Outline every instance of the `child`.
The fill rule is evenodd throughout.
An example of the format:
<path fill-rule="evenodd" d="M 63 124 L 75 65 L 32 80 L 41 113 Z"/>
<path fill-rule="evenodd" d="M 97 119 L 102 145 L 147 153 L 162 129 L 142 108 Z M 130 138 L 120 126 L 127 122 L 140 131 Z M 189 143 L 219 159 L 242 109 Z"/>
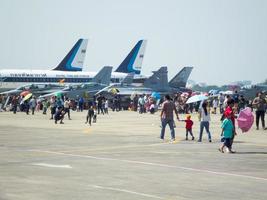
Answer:
<path fill-rule="evenodd" d="M 186 120 L 181 120 L 184 121 L 186 123 L 186 127 L 185 125 L 186 131 L 186 140 L 188 140 L 188 131 L 192 137 L 192 141 L 193 140 L 195 139 L 192 132 L 193 121 L 191 119 L 191 115 L 188 114 L 186 117 Z"/>
<path fill-rule="evenodd" d="M 221 127 L 223 132 L 222 134 L 224 139 L 224 143 L 222 145 L 219 149 L 220 152 L 224 153 L 224 147 L 226 146 L 228 148 L 228 152 L 230 153 L 234 153 L 231 149 L 231 139 L 233 136 L 234 131 L 234 127 L 231 119 L 232 113 L 233 112 L 229 111 L 224 113 L 225 118 L 222 123 Z"/>

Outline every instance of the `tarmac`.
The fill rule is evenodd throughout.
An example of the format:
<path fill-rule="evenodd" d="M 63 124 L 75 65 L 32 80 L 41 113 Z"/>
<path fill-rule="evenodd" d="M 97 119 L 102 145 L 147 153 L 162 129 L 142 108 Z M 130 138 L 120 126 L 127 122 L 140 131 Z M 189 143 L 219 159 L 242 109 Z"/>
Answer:
<path fill-rule="evenodd" d="M 174 200 L 195 199 L 202 200 L 238 199 L 247 200 L 256 199 L 267 200 L 267 130 L 256 130 L 255 126 L 247 133 L 242 133 L 239 129 L 234 145 L 235 154 L 223 153 L 218 152 L 220 144 L 220 114 L 210 116 L 212 120 L 210 127 L 212 138 L 212 143 L 207 142 L 207 133 L 203 132 L 203 143 L 191 140 L 185 141 L 185 123 L 176 121 L 176 143 L 169 142 L 170 132 L 167 126 L 166 131 L 166 141 L 159 140 L 160 126 L 159 113 L 151 114 L 139 114 L 131 111 L 111 112 L 107 115 L 98 115 L 98 122 L 90 126 L 85 123 L 86 112 L 71 112 L 72 120 L 64 119 L 65 124 L 55 124 L 53 120 L 49 120 L 49 115 L 44 115 L 40 112 L 33 115 L 22 113 L 0 112 L 0 200 L 46 200 L 50 199 L 65 200 L 82 200 L 86 199 L 99 200 L 146 200 L 153 199 Z M 194 122 L 193 133 L 198 139 L 199 124 L 196 113 L 191 116 Z M 180 119 L 184 119 L 185 115 L 180 115 Z"/>

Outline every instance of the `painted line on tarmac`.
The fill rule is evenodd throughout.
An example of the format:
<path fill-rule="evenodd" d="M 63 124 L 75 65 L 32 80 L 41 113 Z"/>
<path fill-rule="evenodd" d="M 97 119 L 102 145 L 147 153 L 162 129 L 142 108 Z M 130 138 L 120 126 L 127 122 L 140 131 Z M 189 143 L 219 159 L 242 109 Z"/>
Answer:
<path fill-rule="evenodd" d="M 65 168 L 70 169 L 73 168 L 69 165 L 58 165 L 43 163 L 33 163 L 32 165 L 45 167 L 58 168 Z"/>
<path fill-rule="evenodd" d="M 171 143 L 165 143 L 161 142 L 163 143 L 157 143 L 145 145 L 134 145 L 120 146 L 116 146 L 104 148 L 97 148 L 93 149 L 87 148 L 76 149 L 72 150 L 62 151 L 60 152 L 67 153 L 77 152 L 84 151 L 100 151 L 113 150 L 120 149 L 142 147 L 158 146 L 170 144 Z"/>
<path fill-rule="evenodd" d="M 169 168 L 185 170 L 186 171 L 190 171 L 203 173 L 212 174 L 223 176 L 230 176 L 244 178 L 258 180 L 263 181 L 267 181 L 267 178 L 253 176 L 247 175 L 237 174 L 224 172 L 220 172 L 203 169 L 199 169 L 187 167 L 180 166 L 170 165 L 165 164 L 148 162 L 132 160 L 119 159 L 113 158 L 100 157 L 85 155 L 74 154 L 59 152 L 50 151 L 36 150 L 28 150 L 34 152 L 39 152 L 43 153 L 59 155 L 75 157 L 84 158 L 88 158 L 97 160 L 112 161 L 122 162 L 126 163 L 137 164 L 147 165 L 152 166 Z"/>
<path fill-rule="evenodd" d="M 129 190 L 117 188 L 110 187 L 106 187 L 97 185 L 88 185 L 90 186 L 97 189 L 107 190 L 119 192 L 123 192 L 125 193 L 132 194 L 140 196 L 152 198 L 157 199 L 166 199 L 155 195 L 154 195 L 142 193 Z"/>

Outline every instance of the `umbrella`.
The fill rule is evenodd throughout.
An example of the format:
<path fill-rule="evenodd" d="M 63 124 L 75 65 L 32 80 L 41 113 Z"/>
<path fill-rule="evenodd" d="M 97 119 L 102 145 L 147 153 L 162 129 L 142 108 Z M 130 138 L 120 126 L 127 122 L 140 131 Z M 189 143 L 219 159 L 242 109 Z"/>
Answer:
<path fill-rule="evenodd" d="M 32 97 L 32 93 L 27 94 L 25 97 L 24 97 L 22 101 L 25 101 Z"/>
<path fill-rule="evenodd" d="M 30 93 L 30 92 L 26 90 L 26 91 L 21 92 L 20 95 L 20 96 L 24 96 L 23 97 Z"/>
<path fill-rule="evenodd" d="M 152 97 L 157 100 L 161 98 L 160 94 L 158 92 L 154 92 L 151 94 L 151 98 Z"/>
<path fill-rule="evenodd" d="M 113 93 L 111 94 L 116 94 L 120 91 L 116 88 L 111 88 L 111 90 L 110 88 L 108 92 Z"/>
<path fill-rule="evenodd" d="M 222 92 L 227 95 L 232 95 L 233 93 L 234 92 L 229 90 L 227 91 Z"/>
<path fill-rule="evenodd" d="M 206 92 L 205 92 L 203 93 L 202 94 L 202 95 L 207 96 L 208 96 L 210 95 Z"/>
<path fill-rule="evenodd" d="M 58 97 L 59 99 L 62 95 L 62 92 L 58 91 L 59 92 L 56 92 L 54 96 Z"/>
<path fill-rule="evenodd" d="M 204 95 L 196 95 L 191 97 L 187 100 L 186 104 L 192 103 L 205 100 L 209 98 L 208 97 Z"/>
<path fill-rule="evenodd" d="M 214 95 L 218 94 L 220 92 L 218 90 L 212 89 L 207 93 Z"/>
<path fill-rule="evenodd" d="M 241 110 L 237 119 L 238 123 L 238 127 L 243 131 L 241 132 L 247 132 L 252 126 L 254 121 L 254 117 L 252 113 L 251 108 L 247 107 L 245 109 Z"/>

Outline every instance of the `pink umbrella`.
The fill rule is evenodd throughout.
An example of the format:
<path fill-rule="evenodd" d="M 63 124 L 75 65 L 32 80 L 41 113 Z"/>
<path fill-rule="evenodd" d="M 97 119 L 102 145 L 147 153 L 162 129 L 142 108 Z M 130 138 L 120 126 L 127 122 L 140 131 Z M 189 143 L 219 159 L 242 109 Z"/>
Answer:
<path fill-rule="evenodd" d="M 252 108 L 246 107 L 245 109 L 241 110 L 237 119 L 238 123 L 238 127 L 243 131 L 241 132 L 247 132 L 252 126 L 254 121 L 254 117 L 252 112 L 251 109 Z"/>

